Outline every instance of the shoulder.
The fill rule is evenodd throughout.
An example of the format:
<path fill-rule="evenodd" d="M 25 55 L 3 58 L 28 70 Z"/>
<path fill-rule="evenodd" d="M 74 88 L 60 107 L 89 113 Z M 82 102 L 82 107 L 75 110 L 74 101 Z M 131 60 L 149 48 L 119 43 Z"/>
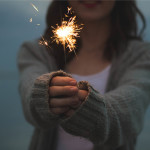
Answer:
<path fill-rule="evenodd" d="M 125 49 L 124 50 L 124 54 L 123 52 L 120 58 L 120 61 L 124 63 L 125 61 L 126 63 L 127 64 L 131 63 L 136 62 L 142 58 L 146 56 L 150 58 L 150 42 L 141 41 L 137 40 L 131 40 L 133 41 L 129 41 Z"/>
<path fill-rule="evenodd" d="M 134 69 L 132 70 L 136 69 L 140 69 L 140 67 L 141 65 L 144 69 L 145 67 L 145 65 L 150 65 L 150 42 L 145 42 L 136 40 L 132 40 L 131 42 L 130 40 L 125 48 L 123 53 L 118 57 L 114 59 L 114 64 L 115 64 L 114 66 L 116 67 L 114 67 L 117 73 L 119 72 L 119 75 L 122 76 L 127 70 Z"/>
<path fill-rule="evenodd" d="M 134 54 L 132 53 L 137 54 L 146 53 L 150 53 L 150 42 L 135 40 L 131 40 L 133 41 L 129 41 L 127 45 L 127 53 L 131 53 Z"/>
<path fill-rule="evenodd" d="M 112 84 L 114 84 L 115 85 L 118 81 L 118 83 L 122 81 L 123 79 L 126 83 L 127 82 L 131 79 L 131 81 L 132 81 L 139 77 L 142 79 L 147 75 L 149 76 L 150 74 L 149 67 L 150 69 L 150 43 L 148 42 L 146 42 L 134 40 L 135 41 L 130 41 L 126 47 L 124 51 L 121 55 L 121 56 L 116 59 L 115 59 L 113 67 L 114 69 L 114 81 L 111 82 L 117 82 Z"/>

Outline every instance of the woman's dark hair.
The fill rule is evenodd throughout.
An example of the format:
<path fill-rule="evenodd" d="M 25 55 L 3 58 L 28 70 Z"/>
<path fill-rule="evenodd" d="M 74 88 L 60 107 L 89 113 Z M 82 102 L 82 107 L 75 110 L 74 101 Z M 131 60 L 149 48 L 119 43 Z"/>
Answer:
<path fill-rule="evenodd" d="M 111 61 L 113 54 L 118 55 L 122 52 L 120 48 L 120 46 L 122 43 L 126 45 L 127 44 L 129 40 L 134 40 L 134 39 L 138 40 L 142 40 L 142 35 L 146 25 L 145 19 L 143 15 L 136 5 L 136 4 L 135 0 L 131 0 L 125 1 L 127 0 L 120 1 L 122 0 L 116 0 L 116 2 L 115 6 L 112 11 L 111 15 L 111 19 L 112 27 L 109 39 L 107 41 L 106 47 L 104 53 L 104 57 L 109 60 Z M 64 69 L 65 65 L 75 56 L 74 52 L 68 52 L 68 49 L 64 50 L 62 45 L 55 44 L 55 41 L 52 45 L 50 39 L 51 36 L 52 38 L 53 34 L 51 26 L 56 26 L 56 24 L 61 25 L 61 22 L 64 17 L 64 14 L 68 13 L 67 12 L 67 8 L 69 5 L 67 1 L 68 0 L 62 1 L 60 1 L 54 0 L 50 5 L 48 9 L 46 20 L 47 22 L 47 27 L 44 34 L 44 38 L 48 41 L 51 48 L 47 47 L 49 51 L 54 57 L 56 61 L 57 65 L 59 69 Z M 138 29 L 137 20 L 137 15 L 141 20 L 143 24 L 143 26 L 139 33 Z M 81 43 L 80 39 L 77 39 L 76 52 L 77 54 L 78 52 L 80 47 L 82 43 Z"/>

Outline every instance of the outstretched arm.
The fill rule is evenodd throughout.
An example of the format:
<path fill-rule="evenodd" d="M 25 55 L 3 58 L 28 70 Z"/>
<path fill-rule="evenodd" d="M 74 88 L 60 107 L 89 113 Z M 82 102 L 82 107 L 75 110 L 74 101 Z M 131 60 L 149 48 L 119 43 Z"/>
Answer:
<path fill-rule="evenodd" d="M 150 51 L 148 50 L 147 52 L 142 54 L 137 60 L 130 65 L 120 80 L 118 86 L 114 90 L 110 91 L 103 95 L 99 93 L 92 87 L 86 82 L 84 82 L 89 89 L 89 94 L 86 100 L 75 113 L 71 117 L 67 119 L 62 121 L 62 127 L 68 132 L 74 135 L 81 136 L 89 139 L 96 145 L 101 145 L 105 144 L 111 147 L 111 148 L 115 148 L 124 144 L 131 139 L 136 137 L 140 132 L 142 128 L 144 116 L 145 111 L 149 104 L 150 100 Z"/>
<path fill-rule="evenodd" d="M 56 66 L 54 65 L 53 58 L 49 56 L 45 49 L 41 47 L 40 49 L 39 46 L 36 42 L 34 43 L 24 43 L 21 48 L 18 54 L 18 66 L 20 74 L 20 78 L 19 89 L 21 95 L 23 108 L 26 119 L 33 125 L 38 127 L 42 127 L 45 128 L 51 125 L 55 124 L 58 116 L 56 115 L 51 114 L 49 110 L 48 104 L 49 94 L 48 96 L 49 83 L 53 75 L 52 71 L 56 71 Z"/>
<path fill-rule="evenodd" d="M 71 81 L 75 81 L 70 75 L 62 71 L 57 71 L 56 72 L 57 68 L 52 57 L 48 56 L 46 49 L 44 49 L 35 43 L 24 43 L 21 48 L 18 55 L 18 65 L 20 73 L 20 78 L 21 76 L 19 88 L 22 99 L 23 108 L 26 119 L 34 126 L 46 129 L 46 128 L 50 128 L 58 123 L 62 117 L 65 112 L 66 116 L 69 116 L 75 112 L 75 109 L 77 109 L 81 103 L 80 100 L 81 99 L 83 100 L 87 92 L 83 90 L 78 90 L 76 82 L 72 83 Z M 74 101 L 80 103 L 80 104 L 74 105 Z M 74 90 L 71 90 L 71 87 L 74 87 Z"/>

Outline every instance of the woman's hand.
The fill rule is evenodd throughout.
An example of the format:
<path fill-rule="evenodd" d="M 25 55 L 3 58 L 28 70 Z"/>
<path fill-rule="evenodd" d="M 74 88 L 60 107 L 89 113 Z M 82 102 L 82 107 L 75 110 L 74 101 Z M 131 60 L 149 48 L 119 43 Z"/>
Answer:
<path fill-rule="evenodd" d="M 66 116 L 69 117 L 73 115 L 75 111 L 82 103 L 86 98 L 88 94 L 88 91 L 84 90 L 78 90 L 78 97 L 80 101 L 79 104 L 71 106 L 71 109 L 70 109 L 66 112 L 65 113 Z"/>
<path fill-rule="evenodd" d="M 81 104 L 84 100 L 87 95 L 87 91 L 83 90 L 79 90 L 77 87 L 77 82 L 73 78 L 61 76 L 57 76 L 53 78 L 50 85 L 49 90 L 50 99 L 49 103 L 51 111 L 52 112 L 55 114 L 66 114 L 66 116 L 71 116 L 75 110 L 73 109 L 77 109 Z"/>

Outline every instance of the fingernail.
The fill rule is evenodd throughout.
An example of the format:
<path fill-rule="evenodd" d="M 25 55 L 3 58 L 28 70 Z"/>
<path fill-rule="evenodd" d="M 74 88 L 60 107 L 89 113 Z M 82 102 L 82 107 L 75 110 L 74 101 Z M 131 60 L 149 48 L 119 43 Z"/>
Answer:
<path fill-rule="evenodd" d="M 76 85 L 78 83 L 76 81 L 72 80 L 71 82 L 70 80 L 70 85 Z"/>

